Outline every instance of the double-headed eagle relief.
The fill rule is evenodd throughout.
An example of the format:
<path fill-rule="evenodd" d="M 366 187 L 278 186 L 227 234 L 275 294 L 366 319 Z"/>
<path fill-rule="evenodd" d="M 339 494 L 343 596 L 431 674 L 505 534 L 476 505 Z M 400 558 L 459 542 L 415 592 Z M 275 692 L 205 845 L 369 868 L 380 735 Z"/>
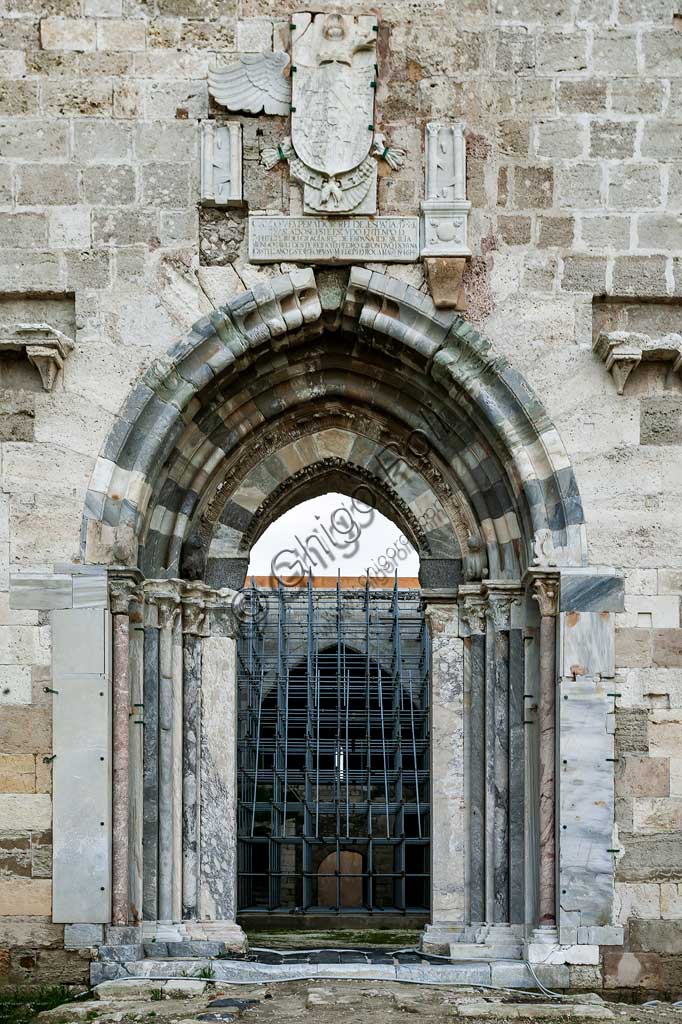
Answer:
<path fill-rule="evenodd" d="M 400 167 L 405 160 L 405 151 L 387 145 L 382 134 L 375 131 L 374 110 L 377 75 L 377 18 L 370 16 L 302 12 L 291 17 L 291 66 L 288 54 L 281 52 L 242 56 L 237 63 L 209 73 L 209 90 L 216 101 L 233 111 L 291 115 L 291 135 L 276 148 L 264 151 L 262 160 L 269 169 L 282 159 L 288 161 L 292 176 L 304 184 L 304 211 L 313 214 L 372 214 L 376 212 L 377 158 L 386 160 L 393 169 Z"/>

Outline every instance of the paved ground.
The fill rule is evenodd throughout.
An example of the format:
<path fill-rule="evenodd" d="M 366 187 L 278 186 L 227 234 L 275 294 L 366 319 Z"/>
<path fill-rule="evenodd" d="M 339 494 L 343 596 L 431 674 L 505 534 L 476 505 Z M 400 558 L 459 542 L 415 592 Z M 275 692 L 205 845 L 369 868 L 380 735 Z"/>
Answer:
<path fill-rule="evenodd" d="M 79 1024 L 86 1021 L 101 1024 L 271 1024 L 289 1021 L 305 1024 L 396 1024 L 412 1013 L 429 1023 L 459 1020 L 464 1024 L 522 1021 L 573 1022 L 610 1021 L 619 1024 L 682 1024 L 682 1011 L 662 1002 L 648 1007 L 604 1002 L 598 995 L 573 996 L 559 1002 L 519 994 L 509 995 L 473 990 L 352 981 L 289 982 L 275 985 L 233 986 L 188 979 L 177 982 L 156 983 L 150 982 L 110 982 L 98 987 L 99 1000 L 68 1004 L 38 1015 L 38 1024 Z"/>

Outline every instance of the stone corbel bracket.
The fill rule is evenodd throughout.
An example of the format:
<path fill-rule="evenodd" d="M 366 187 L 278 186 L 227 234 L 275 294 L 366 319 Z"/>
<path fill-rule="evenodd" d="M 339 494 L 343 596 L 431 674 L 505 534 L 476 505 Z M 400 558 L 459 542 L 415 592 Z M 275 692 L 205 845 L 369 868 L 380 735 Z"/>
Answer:
<path fill-rule="evenodd" d="M 622 395 L 628 378 L 634 369 L 642 362 L 662 362 L 671 363 L 671 371 L 682 375 L 682 335 L 673 333 L 657 338 L 641 333 L 622 331 L 605 332 L 601 331 L 593 344 L 593 349 L 602 360 L 616 383 L 618 395 Z"/>
<path fill-rule="evenodd" d="M 421 204 L 421 245 L 420 254 L 425 261 L 430 287 L 435 305 L 440 308 L 464 309 L 462 278 L 466 263 L 471 254 L 468 245 L 468 218 L 471 204 L 466 197 L 466 144 L 463 122 L 447 123 L 430 122 L 426 127 L 425 145 L 426 167 L 426 198 Z"/>
<path fill-rule="evenodd" d="M 74 349 L 74 342 L 58 330 L 45 323 L 19 324 L 16 328 L 16 337 L 0 338 L 0 352 L 13 351 L 25 354 L 29 361 L 39 372 L 44 390 L 51 393 L 67 356 Z"/>

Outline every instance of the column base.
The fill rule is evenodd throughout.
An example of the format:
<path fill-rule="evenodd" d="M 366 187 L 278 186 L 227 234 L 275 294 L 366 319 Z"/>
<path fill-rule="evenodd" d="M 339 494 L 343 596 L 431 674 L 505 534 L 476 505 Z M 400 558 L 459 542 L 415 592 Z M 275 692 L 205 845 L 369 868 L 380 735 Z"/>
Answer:
<path fill-rule="evenodd" d="M 460 922 L 440 921 L 425 925 L 420 942 L 420 949 L 426 954 L 450 956 L 450 946 L 466 940 L 466 926 Z"/>
<path fill-rule="evenodd" d="M 188 932 L 185 923 L 166 921 L 151 921 L 142 923 L 143 942 L 180 942 L 185 941 L 188 937 Z"/>
<path fill-rule="evenodd" d="M 521 960 L 523 956 L 523 927 L 516 925 L 463 924 L 456 922 L 443 921 L 427 925 L 421 939 L 422 952 L 451 957 L 452 960 Z"/>
<path fill-rule="evenodd" d="M 193 921 L 185 923 L 187 937 L 192 941 L 207 941 L 223 943 L 227 951 L 242 952 L 247 949 L 247 938 L 242 928 L 234 921 Z"/>

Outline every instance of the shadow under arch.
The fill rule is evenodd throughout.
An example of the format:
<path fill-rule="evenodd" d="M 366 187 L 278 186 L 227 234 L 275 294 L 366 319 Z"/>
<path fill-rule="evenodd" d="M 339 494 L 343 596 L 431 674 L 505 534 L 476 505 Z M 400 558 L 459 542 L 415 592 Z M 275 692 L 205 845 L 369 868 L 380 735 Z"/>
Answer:
<path fill-rule="evenodd" d="M 225 506 L 247 473 L 288 442 L 312 437 L 330 416 L 348 422 L 360 448 L 369 437 L 386 449 L 392 445 L 430 481 L 440 500 L 461 503 L 476 546 L 478 535 L 485 550 L 479 564 L 494 578 L 518 578 L 534 560 L 564 566 L 587 565 L 585 525 L 577 484 L 562 443 L 543 407 L 521 376 L 461 316 L 437 310 L 428 296 L 392 277 L 355 267 L 345 281 L 343 272 L 303 269 L 275 277 L 234 298 L 194 326 L 188 337 L 151 366 L 129 397 L 106 442 L 93 472 L 83 520 L 83 556 L 87 562 L 141 565 L 146 576 L 178 576 L 183 543 L 197 523 L 196 517 L 222 494 Z M 270 493 L 301 469 L 284 459 L 281 473 L 256 487 L 251 499 L 251 518 Z M 338 457 L 352 461 L 351 451 Z"/>

